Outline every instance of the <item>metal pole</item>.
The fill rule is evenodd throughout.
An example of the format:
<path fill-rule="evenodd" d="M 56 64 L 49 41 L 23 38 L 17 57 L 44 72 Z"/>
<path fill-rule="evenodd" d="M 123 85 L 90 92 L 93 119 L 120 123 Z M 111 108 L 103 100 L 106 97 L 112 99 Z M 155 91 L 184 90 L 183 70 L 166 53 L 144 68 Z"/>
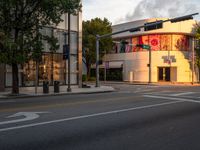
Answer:
<path fill-rule="evenodd" d="M 192 86 L 194 83 L 194 42 L 195 42 L 193 37 L 192 44 Z"/>
<path fill-rule="evenodd" d="M 64 44 L 66 47 L 67 43 L 67 37 L 66 39 L 67 33 L 65 31 L 63 35 L 64 35 Z M 66 83 L 66 68 L 67 64 L 66 63 L 66 58 L 65 60 L 65 74 L 64 72 L 65 78 L 64 76 L 65 80 L 65 85 Z"/>
<path fill-rule="evenodd" d="M 97 87 L 101 86 L 99 84 L 99 35 L 96 35 L 96 87 Z"/>
<path fill-rule="evenodd" d="M 38 70 L 39 66 L 38 68 L 39 63 L 38 65 L 38 60 L 36 60 L 36 72 L 35 76 L 36 74 L 35 78 L 36 76 L 35 83 L 35 94 L 37 94 L 37 91 L 38 87 L 37 89 L 38 85 Z"/>
<path fill-rule="evenodd" d="M 104 72 L 104 81 L 106 84 L 106 74 L 107 68 L 106 55 L 106 50 L 105 53 L 105 59 L 104 63 L 105 61 Z"/>
<path fill-rule="evenodd" d="M 70 70 L 71 65 L 70 62 L 70 56 L 71 58 L 70 53 L 71 55 L 70 50 L 70 44 L 71 46 L 70 42 L 71 44 L 71 39 L 70 35 L 71 31 L 71 25 L 70 27 L 71 24 L 70 13 L 68 13 L 68 45 L 69 49 L 68 64 L 68 86 L 67 91 L 70 92 L 71 92 L 71 80 L 70 75 L 71 71 L 70 73 L 71 68 Z"/>
<path fill-rule="evenodd" d="M 152 66 L 151 61 L 151 59 L 152 55 L 151 57 L 152 51 L 150 46 L 149 53 L 149 85 L 151 82 L 151 64 Z"/>

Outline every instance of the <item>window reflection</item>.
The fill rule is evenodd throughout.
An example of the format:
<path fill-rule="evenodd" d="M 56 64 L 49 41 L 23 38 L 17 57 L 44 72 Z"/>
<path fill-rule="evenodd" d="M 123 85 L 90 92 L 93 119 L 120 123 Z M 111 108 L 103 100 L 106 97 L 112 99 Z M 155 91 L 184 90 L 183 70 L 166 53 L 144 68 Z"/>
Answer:
<path fill-rule="evenodd" d="M 60 81 L 60 84 L 65 84 L 65 78 L 66 66 L 65 62 L 62 57 L 62 54 L 58 54 L 46 53 L 42 55 L 42 60 L 39 64 L 38 77 L 38 84 L 41 85 L 42 85 L 43 81 L 49 81 L 52 86 L 53 82 L 54 81 Z M 24 73 L 23 80 L 23 86 L 31 86 L 35 85 L 36 73 L 36 65 L 35 61 L 31 60 L 23 66 L 23 75 Z"/>

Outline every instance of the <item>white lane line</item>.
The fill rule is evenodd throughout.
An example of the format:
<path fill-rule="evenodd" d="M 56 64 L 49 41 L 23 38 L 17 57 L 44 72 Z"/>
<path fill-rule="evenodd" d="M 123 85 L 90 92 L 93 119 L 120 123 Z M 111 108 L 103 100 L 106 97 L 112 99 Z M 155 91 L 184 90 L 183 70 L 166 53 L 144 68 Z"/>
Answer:
<path fill-rule="evenodd" d="M 50 124 L 62 122 L 75 120 L 87 118 L 101 116 L 112 114 L 120 113 L 125 112 L 137 110 L 141 109 L 157 107 L 167 105 L 178 103 L 182 102 L 180 101 L 172 101 L 174 102 L 169 102 L 156 104 L 143 106 L 130 108 L 118 110 L 111 111 L 99 113 L 91 114 L 89 115 L 85 115 L 74 117 L 61 119 L 49 121 L 37 123 L 35 123 L 24 125 L 12 127 L 0 129 L 0 132 L 8 131 L 13 130 L 25 128 L 38 126 Z"/>
<path fill-rule="evenodd" d="M 180 96 L 185 95 L 194 94 L 196 92 L 181 92 L 183 93 L 170 94 L 170 96 Z"/>
<path fill-rule="evenodd" d="M 170 100 L 174 100 L 178 101 L 187 102 L 200 103 L 200 101 L 196 100 L 182 98 L 172 97 L 156 96 L 152 95 L 142 95 L 145 97 L 152 98 L 163 99 Z"/>

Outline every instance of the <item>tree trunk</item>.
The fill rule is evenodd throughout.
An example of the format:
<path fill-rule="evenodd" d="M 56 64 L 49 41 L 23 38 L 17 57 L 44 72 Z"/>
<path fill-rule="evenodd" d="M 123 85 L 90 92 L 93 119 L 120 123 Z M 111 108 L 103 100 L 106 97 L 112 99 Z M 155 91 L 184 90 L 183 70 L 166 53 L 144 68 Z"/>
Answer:
<path fill-rule="evenodd" d="M 18 70 L 18 65 L 16 63 L 12 63 L 12 94 L 19 94 L 19 85 Z"/>
<path fill-rule="evenodd" d="M 91 74 L 91 64 L 87 64 L 87 80 L 90 78 Z"/>
<path fill-rule="evenodd" d="M 198 67 L 199 73 L 198 72 L 199 78 L 197 82 L 200 83 L 200 67 Z"/>

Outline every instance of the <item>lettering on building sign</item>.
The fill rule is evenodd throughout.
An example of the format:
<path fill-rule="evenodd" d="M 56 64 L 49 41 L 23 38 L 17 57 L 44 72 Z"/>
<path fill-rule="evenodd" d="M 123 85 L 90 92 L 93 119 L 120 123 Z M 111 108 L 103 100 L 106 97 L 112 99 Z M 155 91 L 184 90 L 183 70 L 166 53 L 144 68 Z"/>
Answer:
<path fill-rule="evenodd" d="M 175 63 L 176 61 L 176 59 L 174 55 L 170 56 L 162 56 L 163 62 L 166 63 Z"/>

